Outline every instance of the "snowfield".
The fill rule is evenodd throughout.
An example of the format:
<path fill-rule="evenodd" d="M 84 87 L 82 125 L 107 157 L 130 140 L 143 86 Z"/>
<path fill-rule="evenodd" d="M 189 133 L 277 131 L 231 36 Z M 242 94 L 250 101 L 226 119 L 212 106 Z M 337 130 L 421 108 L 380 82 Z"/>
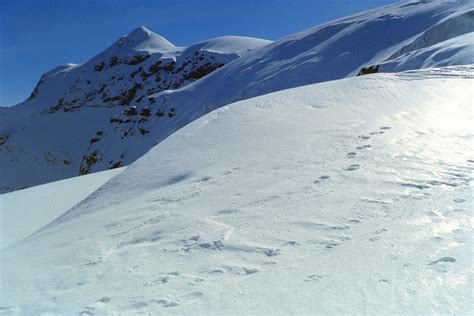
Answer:
<path fill-rule="evenodd" d="M 392 72 L 402 71 L 408 69 L 418 69 L 434 67 L 438 67 L 463 64 L 466 60 L 474 60 L 474 44 L 474 32 L 470 32 L 434 45 L 427 48 L 420 49 L 416 51 L 408 53 L 382 64 L 381 67 L 385 70 Z"/>
<path fill-rule="evenodd" d="M 67 210 L 88 196 L 110 179 L 124 170 L 124 168 L 119 168 L 88 175 L 54 182 L 10 193 L 0 195 L 0 249 L 8 247 L 33 233 L 61 215 Z"/>
<path fill-rule="evenodd" d="M 474 66 L 458 66 L 391 74 L 378 74 L 311 85 L 278 92 L 225 106 L 202 117 L 173 134 L 81 202 L 32 236 L 0 252 L 1 272 L 0 311 L 22 314 L 214 314 L 218 315 L 239 314 L 470 314 L 474 313 L 472 266 L 473 250 L 472 233 L 474 150 L 473 106 Z"/>

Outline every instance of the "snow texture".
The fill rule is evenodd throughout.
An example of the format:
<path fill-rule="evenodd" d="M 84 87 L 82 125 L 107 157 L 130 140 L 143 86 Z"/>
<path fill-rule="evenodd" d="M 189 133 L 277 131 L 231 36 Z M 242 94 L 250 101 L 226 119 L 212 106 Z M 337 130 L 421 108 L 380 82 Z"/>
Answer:
<path fill-rule="evenodd" d="M 1 311 L 21 314 L 217 314 L 470 314 L 474 312 L 472 265 L 472 205 L 474 160 L 472 112 L 474 66 L 455 66 L 351 78 L 286 90 L 225 106 L 196 120 L 169 137 L 81 202 L 32 236 L 1 252 Z"/>
<path fill-rule="evenodd" d="M 53 182 L 27 189 L 0 195 L 0 249 L 8 247 L 30 235 L 64 213 L 64 211 L 72 207 L 97 189 L 114 176 L 123 171 L 124 167 L 123 168 L 100 172 L 91 175 Z"/>

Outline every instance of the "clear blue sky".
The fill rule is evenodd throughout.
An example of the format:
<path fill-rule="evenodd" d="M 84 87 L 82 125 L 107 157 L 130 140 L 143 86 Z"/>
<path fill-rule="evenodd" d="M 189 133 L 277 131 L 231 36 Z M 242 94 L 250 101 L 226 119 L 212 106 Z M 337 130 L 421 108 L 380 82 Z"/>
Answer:
<path fill-rule="evenodd" d="M 27 98 L 41 75 L 55 66 L 69 62 L 81 63 L 86 61 L 138 26 L 143 25 L 163 36 L 176 45 L 185 45 L 222 35 L 240 35 L 257 37 L 275 40 L 316 25 L 347 15 L 396 2 L 396 0 L 224 0 L 82 0 L 0 0 L 0 106 L 11 106 Z"/>

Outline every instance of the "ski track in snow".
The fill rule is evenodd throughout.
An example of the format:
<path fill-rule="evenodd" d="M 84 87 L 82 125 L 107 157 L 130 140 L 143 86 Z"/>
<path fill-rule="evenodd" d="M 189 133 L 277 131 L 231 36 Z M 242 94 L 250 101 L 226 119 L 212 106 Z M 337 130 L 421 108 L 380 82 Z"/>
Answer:
<path fill-rule="evenodd" d="M 193 313 L 217 314 L 318 312 L 323 313 L 467 313 L 471 312 L 472 263 L 472 186 L 474 163 L 471 128 L 457 120 L 468 107 L 470 79 L 454 79 L 455 69 L 447 78 L 440 76 L 406 84 L 405 75 L 378 77 L 382 88 L 370 78 L 346 80 L 285 91 L 238 103 L 214 112 L 183 128 L 96 192 L 96 198 L 81 203 L 67 215 L 16 248 L 2 253 L 2 262 L 16 262 L 1 269 L 8 287 L 2 286 L 0 311 L 25 313 L 78 313 L 82 315 L 141 312 L 186 314 Z M 321 105 L 318 97 L 328 91 L 339 98 L 329 109 L 306 106 L 297 96 L 314 97 L 314 106 Z M 337 88 L 355 85 L 341 101 Z M 27 253 L 35 257 L 32 264 L 21 260 Z M 448 113 L 442 102 L 451 102 Z M 25 290 L 30 300 L 22 301 Z M 370 92 L 380 96 L 369 99 Z M 41 254 L 46 245 L 48 255 Z"/>

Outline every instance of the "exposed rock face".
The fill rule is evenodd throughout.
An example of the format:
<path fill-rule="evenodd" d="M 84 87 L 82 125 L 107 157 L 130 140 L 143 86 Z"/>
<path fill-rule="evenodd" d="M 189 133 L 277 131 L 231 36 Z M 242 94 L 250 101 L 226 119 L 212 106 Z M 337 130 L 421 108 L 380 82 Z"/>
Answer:
<path fill-rule="evenodd" d="M 358 76 L 370 74 L 377 73 L 379 72 L 379 65 L 372 65 L 374 66 L 364 67 L 363 67 L 357 75 Z"/>

